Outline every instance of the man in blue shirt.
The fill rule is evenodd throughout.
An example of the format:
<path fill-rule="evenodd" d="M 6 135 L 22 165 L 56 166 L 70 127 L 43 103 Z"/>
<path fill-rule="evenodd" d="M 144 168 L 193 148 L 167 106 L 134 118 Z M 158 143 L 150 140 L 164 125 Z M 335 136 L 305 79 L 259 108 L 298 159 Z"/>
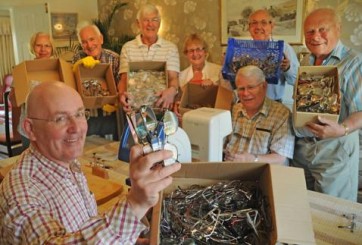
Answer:
<path fill-rule="evenodd" d="M 299 65 L 299 62 L 295 53 L 292 47 L 286 42 L 284 42 L 284 57 L 282 61 L 281 68 L 282 71 L 279 80 L 277 84 L 268 84 L 267 91 L 267 95 L 270 99 L 282 102 L 284 94 L 286 82 L 287 83 L 294 86 Z M 275 24 L 273 18 L 267 10 L 261 9 L 252 13 L 249 17 L 249 32 L 254 40 L 272 40 L 272 32 L 274 28 Z"/>
<path fill-rule="evenodd" d="M 340 18 L 333 9 L 325 8 L 313 10 L 305 19 L 304 26 L 305 43 L 311 54 L 309 58 L 309 64 L 318 66 L 323 65 L 328 65 L 337 66 L 339 77 L 339 83 L 341 95 L 341 106 L 339 119 L 338 123 L 319 116 L 317 123 L 309 122 L 302 128 L 296 128 L 296 144 L 294 154 L 294 158 L 290 165 L 304 168 L 306 179 L 308 189 L 355 201 L 357 200 L 358 182 L 359 146 L 358 132 L 362 127 L 362 55 L 343 45 L 340 40 L 341 28 L 341 22 Z"/>

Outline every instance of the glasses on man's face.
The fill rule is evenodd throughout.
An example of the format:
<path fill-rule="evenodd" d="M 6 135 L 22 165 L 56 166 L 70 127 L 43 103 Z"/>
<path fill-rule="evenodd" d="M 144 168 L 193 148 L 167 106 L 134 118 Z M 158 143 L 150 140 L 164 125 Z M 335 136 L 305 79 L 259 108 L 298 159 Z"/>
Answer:
<path fill-rule="evenodd" d="M 74 114 L 75 115 L 70 115 L 65 113 L 61 113 L 57 115 L 56 114 L 53 118 L 47 119 L 45 119 L 33 117 L 28 117 L 29 119 L 36 120 L 44 121 L 55 124 L 56 126 L 63 127 L 69 125 L 72 119 L 73 120 L 76 122 L 83 122 L 89 119 L 90 117 L 90 112 L 86 110 L 79 110 L 79 111 Z"/>
<path fill-rule="evenodd" d="M 247 91 L 252 93 L 255 92 L 256 92 L 257 88 L 264 83 L 259 83 L 255 85 L 249 85 L 245 87 L 237 87 L 237 91 L 239 92 L 243 92 Z"/>
<path fill-rule="evenodd" d="M 149 23 L 156 24 L 160 22 L 160 18 L 158 17 L 154 17 L 156 18 L 147 19 L 149 18 L 144 18 L 143 17 L 142 22 L 145 24 Z"/>
<path fill-rule="evenodd" d="M 198 48 L 194 49 L 188 49 L 185 51 L 189 54 L 198 53 L 200 53 L 206 49 L 203 48 Z"/>
<path fill-rule="evenodd" d="M 263 20 L 261 21 L 252 21 L 248 24 L 252 27 L 256 27 L 260 25 L 259 24 L 263 27 L 266 27 L 267 25 L 272 23 L 271 21 Z"/>

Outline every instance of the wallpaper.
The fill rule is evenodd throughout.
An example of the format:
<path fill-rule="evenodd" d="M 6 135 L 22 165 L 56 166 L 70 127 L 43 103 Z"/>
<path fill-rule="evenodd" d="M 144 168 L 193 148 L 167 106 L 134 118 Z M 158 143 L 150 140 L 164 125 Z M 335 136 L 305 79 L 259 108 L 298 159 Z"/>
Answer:
<path fill-rule="evenodd" d="M 207 41 L 210 51 L 209 61 L 222 64 L 222 55 L 226 47 L 221 45 L 221 5 L 220 0 L 155 0 L 151 1 L 145 0 L 131 0 L 127 1 L 113 0 L 98 0 L 99 10 L 99 18 L 103 19 L 107 17 L 117 2 L 125 2 L 129 4 L 116 12 L 113 19 L 109 34 L 117 38 L 123 35 L 130 35 L 134 36 L 138 34 L 138 29 L 135 20 L 137 12 L 141 5 L 145 3 L 153 3 L 159 7 L 162 15 L 162 24 L 159 34 L 166 39 L 172 41 L 179 47 L 181 62 L 181 69 L 184 69 L 188 64 L 186 57 L 182 54 L 183 42 L 186 36 L 191 33 L 198 33 Z M 362 51 L 362 0 L 306 0 L 305 5 L 305 13 L 315 8 L 330 6 L 337 9 L 342 18 L 342 34 L 341 39 L 347 45 L 357 50 Z M 295 46 L 296 52 L 305 51 L 305 47 L 300 45 Z"/>

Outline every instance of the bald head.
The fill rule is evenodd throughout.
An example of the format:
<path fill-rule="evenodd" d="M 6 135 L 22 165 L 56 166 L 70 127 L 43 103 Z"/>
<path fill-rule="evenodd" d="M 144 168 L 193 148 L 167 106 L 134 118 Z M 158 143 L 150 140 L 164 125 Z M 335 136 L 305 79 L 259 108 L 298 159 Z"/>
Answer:
<path fill-rule="evenodd" d="M 24 129 L 28 136 L 32 146 L 39 152 L 47 158 L 64 166 L 68 166 L 70 162 L 82 154 L 87 128 L 87 124 L 83 102 L 77 91 L 61 82 L 42 82 L 31 91 L 27 99 L 27 116 L 23 123 Z"/>
<path fill-rule="evenodd" d="M 27 106 L 27 114 L 31 117 L 36 115 L 33 114 L 42 114 L 42 110 L 46 111 L 48 107 L 56 103 L 63 103 L 65 98 L 70 98 L 70 100 L 75 102 L 82 103 L 81 98 L 77 91 L 62 82 L 43 82 L 36 86 L 35 86 L 29 94 L 26 104 Z"/>

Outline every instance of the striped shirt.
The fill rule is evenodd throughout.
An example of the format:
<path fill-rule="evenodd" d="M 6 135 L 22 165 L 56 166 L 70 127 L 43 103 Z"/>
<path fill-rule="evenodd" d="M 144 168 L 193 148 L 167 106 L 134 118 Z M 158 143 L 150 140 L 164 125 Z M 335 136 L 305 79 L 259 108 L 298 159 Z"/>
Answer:
<path fill-rule="evenodd" d="M 274 152 L 291 159 L 293 157 L 294 147 L 294 136 L 292 133 L 290 112 L 288 108 L 282 104 L 274 101 L 266 97 L 263 105 L 259 112 L 251 118 L 248 117 L 246 112 L 241 103 L 235 105 L 232 111 L 232 118 L 233 130 L 230 139 L 225 149 L 232 154 L 240 154 L 246 152 L 253 154 L 267 154 Z"/>
<path fill-rule="evenodd" d="M 80 170 L 80 162 L 74 161 L 70 166 L 70 170 L 46 158 L 31 146 L 20 157 L 17 163 L 5 178 L 0 187 L 0 244 L 82 244 L 134 244 L 141 231 L 147 228 L 132 213 L 127 202 L 118 202 L 111 211 L 101 216 L 97 214 L 97 206 L 93 195 L 88 188 L 86 178 Z"/>
<path fill-rule="evenodd" d="M 107 63 L 111 65 L 113 76 L 116 84 L 116 86 L 120 78 L 118 73 L 119 69 L 120 61 L 119 54 L 107 49 L 102 49 L 102 51 L 99 59 L 100 63 Z M 73 64 L 80 59 L 84 58 L 88 56 L 85 52 L 81 50 L 73 56 L 72 64 L 73 62 Z"/>
<path fill-rule="evenodd" d="M 135 39 L 130 41 L 123 45 L 121 52 L 120 58 L 121 62 L 119 73 L 127 73 L 129 70 L 129 62 L 142 61 L 161 61 L 166 62 L 166 70 L 179 72 L 180 68 L 179 53 L 176 45 L 171 42 L 159 37 L 158 38 L 157 42 L 153 44 L 149 47 L 142 43 L 141 37 L 139 34 Z"/>

